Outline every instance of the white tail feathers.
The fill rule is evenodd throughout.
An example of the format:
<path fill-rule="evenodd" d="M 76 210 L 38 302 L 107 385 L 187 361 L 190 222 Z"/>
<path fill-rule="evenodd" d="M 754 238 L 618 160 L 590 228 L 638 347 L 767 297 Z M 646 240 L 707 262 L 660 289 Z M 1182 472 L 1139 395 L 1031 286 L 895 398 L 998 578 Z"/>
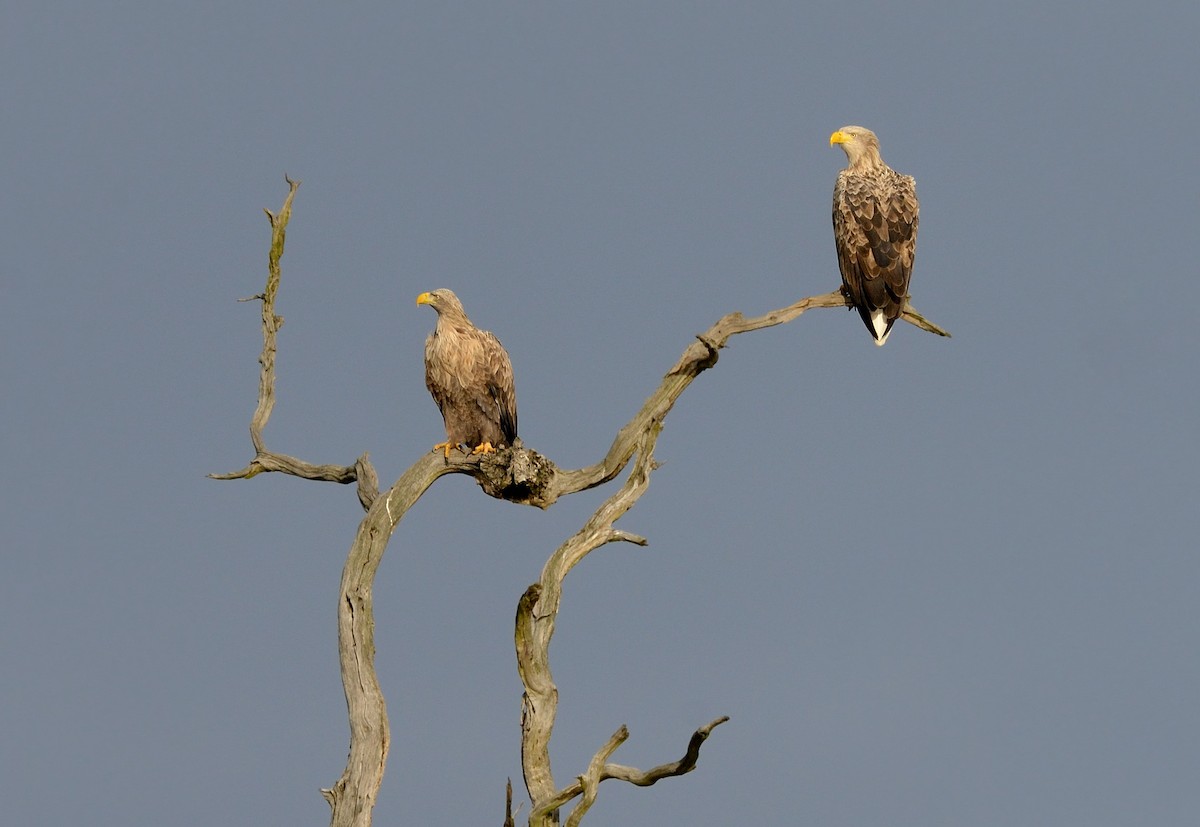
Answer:
<path fill-rule="evenodd" d="M 874 310 L 871 314 L 871 321 L 873 328 L 875 339 L 875 343 L 878 347 L 884 345 L 890 333 L 888 321 L 883 310 Z"/>

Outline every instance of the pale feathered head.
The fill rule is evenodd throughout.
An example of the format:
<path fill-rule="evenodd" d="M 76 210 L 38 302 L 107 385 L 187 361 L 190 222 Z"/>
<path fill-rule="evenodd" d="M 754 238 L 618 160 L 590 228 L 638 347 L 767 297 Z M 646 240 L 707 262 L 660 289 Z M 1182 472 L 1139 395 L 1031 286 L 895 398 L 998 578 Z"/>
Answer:
<path fill-rule="evenodd" d="M 450 317 L 466 319 L 465 311 L 461 302 L 452 290 L 445 288 L 441 288 L 433 291 L 421 293 L 416 299 L 416 305 L 430 305 L 440 316 L 444 314 Z"/>
<path fill-rule="evenodd" d="M 840 145 L 847 157 L 851 167 L 865 160 L 880 161 L 878 137 L 872 131 L 864 127 L 848 125 L 834 132 L 830 137 L 830 146 Z"/>

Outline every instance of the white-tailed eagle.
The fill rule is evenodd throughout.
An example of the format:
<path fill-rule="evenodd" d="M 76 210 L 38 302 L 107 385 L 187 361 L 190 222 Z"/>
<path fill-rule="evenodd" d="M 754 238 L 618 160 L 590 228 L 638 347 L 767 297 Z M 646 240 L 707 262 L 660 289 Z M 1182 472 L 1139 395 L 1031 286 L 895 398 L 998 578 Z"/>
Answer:
<path fill-rule="evenodd" d="M 426 340 L 425 351 L 426 385 L 443 416 L 447 439 L 433 448 L 442 449 L 447 460 L 452 448 L 463 446 L 471 453 L 486 453 L 512 445 L 517 437 L 517 415 L 514 376 L 509 355 L 493 334 L 476 328 L 466 315 L 459 299 L 450 289 L 439 289 L 419 294 L 415 302 L 431 306 L 439 314 L 436 327 Z"/>
<path fill-rule="evenodd" d="M 843 284 L 842 292 L 857 310 L 877 345 L 884 345 L 894 323 L 904 312 L 915 254 L 919 209 L 913 177 L 897 173 L 882 161 L 877 137 L 871 130 L 857 126 L 844 126 L 830 136 L 830 145 L 840 145 L 848 159 L 848 166 L 838 174 L 834 190 L 832 215 L 837 253 Z"/>

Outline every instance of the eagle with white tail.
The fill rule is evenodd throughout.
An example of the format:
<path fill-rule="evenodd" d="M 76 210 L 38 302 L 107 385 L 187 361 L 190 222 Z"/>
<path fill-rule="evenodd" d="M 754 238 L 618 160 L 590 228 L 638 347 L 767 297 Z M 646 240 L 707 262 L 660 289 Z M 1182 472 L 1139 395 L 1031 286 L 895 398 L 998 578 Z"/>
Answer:
<path fill-rule="evenodd" d="M 831 134 L 830 145 L 841 145 L 849 164 L 838 175 L 834 190 L 832 215 L 837 253 L 843 283 L 842 292 L 858 312 L 878 346 L 885 343 L 893 325 L 905 310 L 915 253 L 919 208 L 913 177 L 898 173 L 885 164 L 880 155 L 878 138 L 871 130 L 857 126 L 845 126 Z"/>

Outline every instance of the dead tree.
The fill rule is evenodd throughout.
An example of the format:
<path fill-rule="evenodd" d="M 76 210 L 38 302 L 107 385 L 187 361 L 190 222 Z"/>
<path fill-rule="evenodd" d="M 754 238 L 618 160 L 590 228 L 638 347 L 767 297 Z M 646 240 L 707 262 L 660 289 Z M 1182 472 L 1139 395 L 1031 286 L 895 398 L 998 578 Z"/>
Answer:
<path fill-rule="evenodd" d="M 441 452 L 425 452 L 387 491 L 379 491 L 377 474 L 366 453 L 347 466 L 314 464 L 266 449 L 263 433 L 274 406 L 277 334 L 283 320 L 275 312 L 287 224 L 299 182 L 288 179 L 289 191 L 278 214 L 266 210 L 272 232 L 265 292 L 242 301 L 260 300 L 263 337 L 258 402 L 249 427 L 254 455 L 246 467 L 233 473 L 209 475 L 216 480 L 248 479 L 264 472 L 280 472 L 307 479 L 354 484 L 365 512 L 343 568 L 337 616 L 339 657 L 350 728 L 350 751 L 343 775 L 322 793 L 332 808 L 332 827 L 368 827 L 391 745 L 385 702 L 374 666 L 373 580 L 391 536 L 404 515 L 438 478 L 448 474 L 470 474 L 488 496 L 547 509 L 561 497 L 609 483 L 628 469 L 623 484 L 601 504 L 581 528 L 550 555 L 537 582 L 529 586 L 518 600 L 514 637 L 518 669 L 523 686 L 521 733 L 522 770 L 531 805 L 527 823 L 533 827 L 559 825 L 561 809 L 578 799 L 565 823 L 577 826 L 595 801 L 600 783 L 611 778 L 644 787 L 694 770 L 702 743 L 728 717 L 721 716 L 701 726 L 691 735 L 682 758 L 644 771 L 609 762 L 610 755 L 630 736 L 625 726 L 619 727 L 572 782 L 559 786 L 552 773 L 549 745 L 557 710 L 557 691 L 550 672 L 549 650 L 566 574 L 589 553 L 610 542 L 647 543 L 645 539 L 615 526 L 647 489 L 655 466 L 654 449 L 666 415 L 695 378 L 717 363 L 719 352 L 732 336 L 790 322 L 811 308 L 845 308 L 846 300 L 839 291 L 807 298 L 757 317 L 728 313 L 690 344 L 628 423 L 618 431 L 606 455 L 596 464 L 578 469 L 560 469 L 549 459 L 518 444 L 493 454 L 444 458 Z M 943 336 L 950 335 L 908 307 L 902 318 L 922 329 Z M 506 795 L 506 825 L 513 824 L 510 783 Z"/>

